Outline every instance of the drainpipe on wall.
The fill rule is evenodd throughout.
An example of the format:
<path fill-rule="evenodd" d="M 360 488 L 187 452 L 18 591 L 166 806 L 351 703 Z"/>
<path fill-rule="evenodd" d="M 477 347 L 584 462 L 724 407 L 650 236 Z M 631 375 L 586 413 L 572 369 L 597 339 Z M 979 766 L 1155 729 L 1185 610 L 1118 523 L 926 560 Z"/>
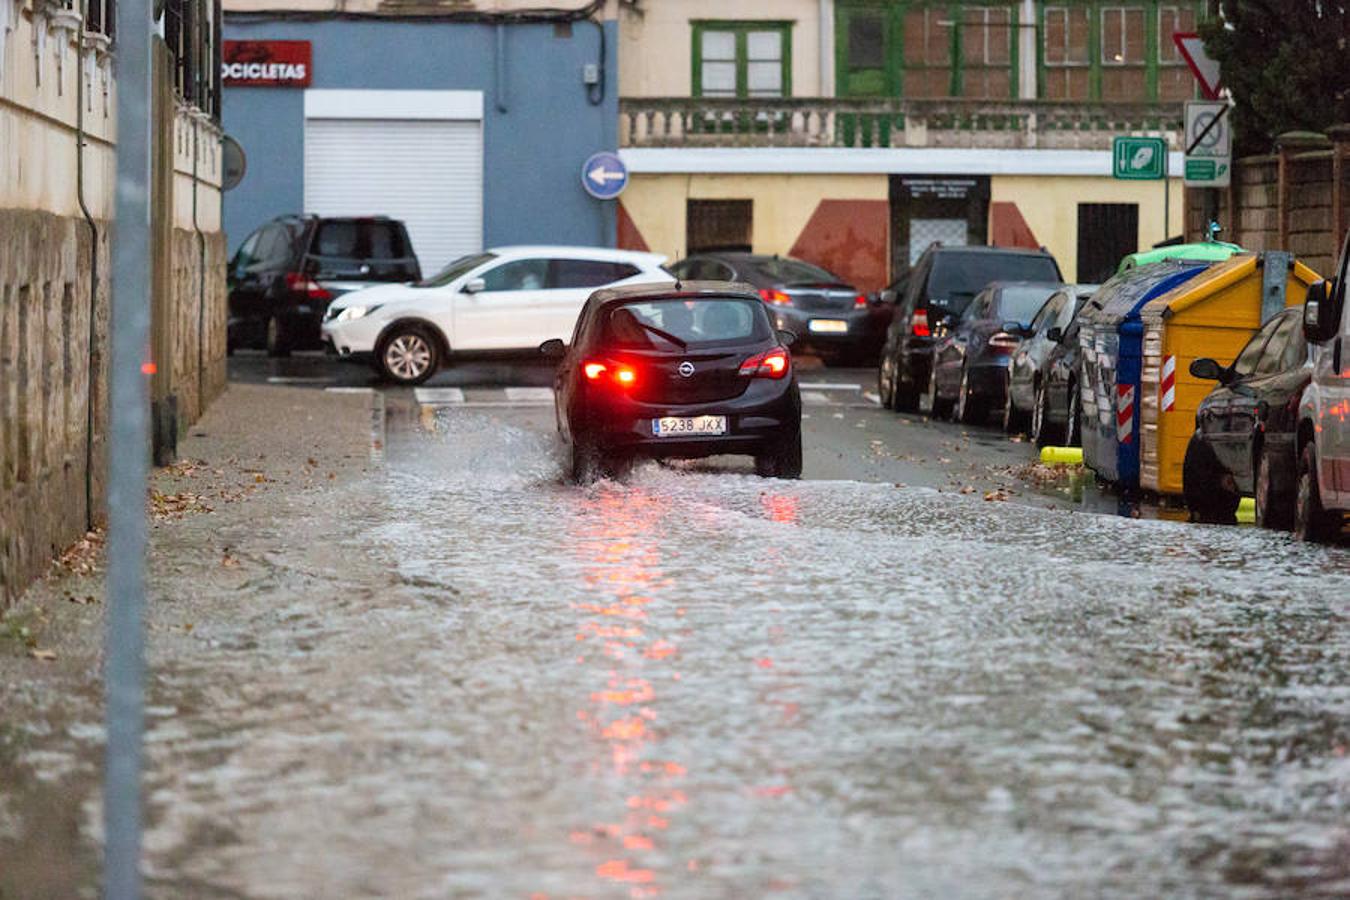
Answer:
<path fill-rule="evenodd" d="M 834 76 L 834 35 L 835 29 L 834 0 L 819 0 L 819 97 L 833 97 L 835 93 Z"/>
<path fill-rule="evenodd" d="M 198 322 L 197 339 L 198 343 L 197 376 L 197 406 L 195 417 L 200 418 L 205 408 L 204 348 L 205 344 L 204 327 L 205 323 L 206 261 L 205 236 L 200 226 L 198 217 L 200 124 L 193 115 L 193 130 L 192 203 L 192 225 L 197 238 L 198 260 Z"/>
<path fill-rule="evenodd" d="M 95 355 L 96 333 L 97 299 L 99 283 L 99 229 L 85 199 L 84 157 L 85 139 L 84 125 L 85 97 L 85 64 L 86 53 L 85 38 L 88 7 L 87 0 L 82 0 L 77 48 L 76 184 L 78 204 L 90 230 L 91 242 L 89 317 L 87 330 L 88 356 L 86 437 L 85 486 L 86 516 L 86 532 L 95 527 L 93 474 L 94 462 L 95 399 L 97 391 L 98 368 Z"/>
<path fill-rule="evenodd" d="M 1020 13 L 1018 34 L 1020 67 L 1019 80 L 1019 98 L 1024 99 L 1037 99 L 1037 5 L 1035 0 L 1023 0 Z"/>

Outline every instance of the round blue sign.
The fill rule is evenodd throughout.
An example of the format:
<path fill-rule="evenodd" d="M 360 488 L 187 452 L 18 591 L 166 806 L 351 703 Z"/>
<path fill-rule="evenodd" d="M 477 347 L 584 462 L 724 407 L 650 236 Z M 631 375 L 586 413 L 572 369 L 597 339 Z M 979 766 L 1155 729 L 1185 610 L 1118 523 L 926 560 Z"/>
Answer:
<path fill-rule="evenodd" d="M 593 197 L 604 200 L 616 198 L 625 189 L 628 179 L 628 171 L 626 166 L 616 153 L 606 151 L 593 154 L 582 167 L 582 183 L 585 190 Z"/>

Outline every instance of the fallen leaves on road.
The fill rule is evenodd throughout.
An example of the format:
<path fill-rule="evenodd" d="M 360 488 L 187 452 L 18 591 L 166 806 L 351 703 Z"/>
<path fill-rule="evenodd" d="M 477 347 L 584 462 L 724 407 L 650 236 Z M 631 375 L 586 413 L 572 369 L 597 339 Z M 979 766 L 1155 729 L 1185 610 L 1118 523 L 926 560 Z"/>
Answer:
<path fill-rule="evenodd" d="M 207 504 L 202 496 L 191 492 L 168 494 L 153 489 L 150 493 L 150 516 L 157 520 L 177 520 L 190 513 L 212 512 L 213 508 Z"/>
<path fill-rule="evenodd" d="M 105 544 L 105 535 L 102 528 L 87 532 L 83 538 L 73 544 L 60 554 L 55 563 L 55 571 L 61 574 L 86 575 L 93 573 L 98 567 Z"/>
<path fill-rule="evenodd" d="M 989 502 L 1006 502 L 1013 492 L 1000 488 L 985 493 L 983 497 L 984 501 Z"/>

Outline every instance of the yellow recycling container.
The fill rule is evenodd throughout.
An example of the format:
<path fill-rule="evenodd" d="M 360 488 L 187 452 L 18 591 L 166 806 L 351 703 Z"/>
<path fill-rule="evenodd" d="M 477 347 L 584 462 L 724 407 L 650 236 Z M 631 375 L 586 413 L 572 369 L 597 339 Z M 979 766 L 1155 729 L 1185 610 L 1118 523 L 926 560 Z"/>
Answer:
<path fill-rule="evenodd" d="M 1284 307 L 1303 303 L 1308 286 L 1321 277 L 1287 253 L 1269 251 L 1258 254 L 1242 254 L 1217 264 L 1199 276 L 1148 303 L 1140 312 L 1144 331 L 1140 399 L 1140 487 L 1161 494 L 1182 494 L 1182 461 L 1194 430 L 1197 407 L 1215 386 L 1215 382 L 1196 378 L 1189 371 L 1192 361 L 1209 356 L 1223 365 L 1230 364 L 1262 323 Z"/>

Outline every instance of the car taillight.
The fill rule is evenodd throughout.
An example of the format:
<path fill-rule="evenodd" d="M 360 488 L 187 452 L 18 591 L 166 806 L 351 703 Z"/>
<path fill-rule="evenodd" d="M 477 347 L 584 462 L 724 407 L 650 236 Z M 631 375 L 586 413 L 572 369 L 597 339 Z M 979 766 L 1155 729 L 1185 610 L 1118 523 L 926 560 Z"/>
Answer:
<path fill-rule="evenodd" d="M 787 375 L 790 369 L 790 359 L 786 350 L 777 348 L 749 358 L 742 363 L 739 369 L 740 376 L 759 377 L 765 377 L 775 379 L 780 379 Z"/>
<path fill-rule="evenodd" d="M 790 296 L 781 290 L 765 288 L 758 291 L 764 302 L 775 305 L 792 305 L 792 300 Z"/>
<path fill-rule="evenodd" d="M 332 298 L 331 293 L 306 274 L 295 272 L 285 274 L 285 282 L 288 289 L 292 292 L 302 294 L 309 300 L 327 300 Z"/>
<path fill-rule="evenodd" d="M 855 298 L 854 303 L 854 309 L 862 309 L 867 307 L 868 303 L 866 296 L 859 293 Z"/>
<path fill-rule="evenodd" d="M 917 309 L 913 314 L 911 322 L 913 336 L 920 337 L 931 337 L 931 332 L 926 309 Z"/>
<path fill-rule="evenodd" d="M 632 367 L 625 364 L 613 362 L 589 361 L 582 364 L 582 371 L 589 382 L 611 382 L 625 388 L 631 387 L 637 380 L 637 373 Z"/>
<path fill-rule="evenodd" d="M 1021 338 L 1007 332 L 1000 331 L 991 336 L 989 340 L 989 345 L 992 349 L 1010 351 L 1017 348 L 1021 342 Z"/>

